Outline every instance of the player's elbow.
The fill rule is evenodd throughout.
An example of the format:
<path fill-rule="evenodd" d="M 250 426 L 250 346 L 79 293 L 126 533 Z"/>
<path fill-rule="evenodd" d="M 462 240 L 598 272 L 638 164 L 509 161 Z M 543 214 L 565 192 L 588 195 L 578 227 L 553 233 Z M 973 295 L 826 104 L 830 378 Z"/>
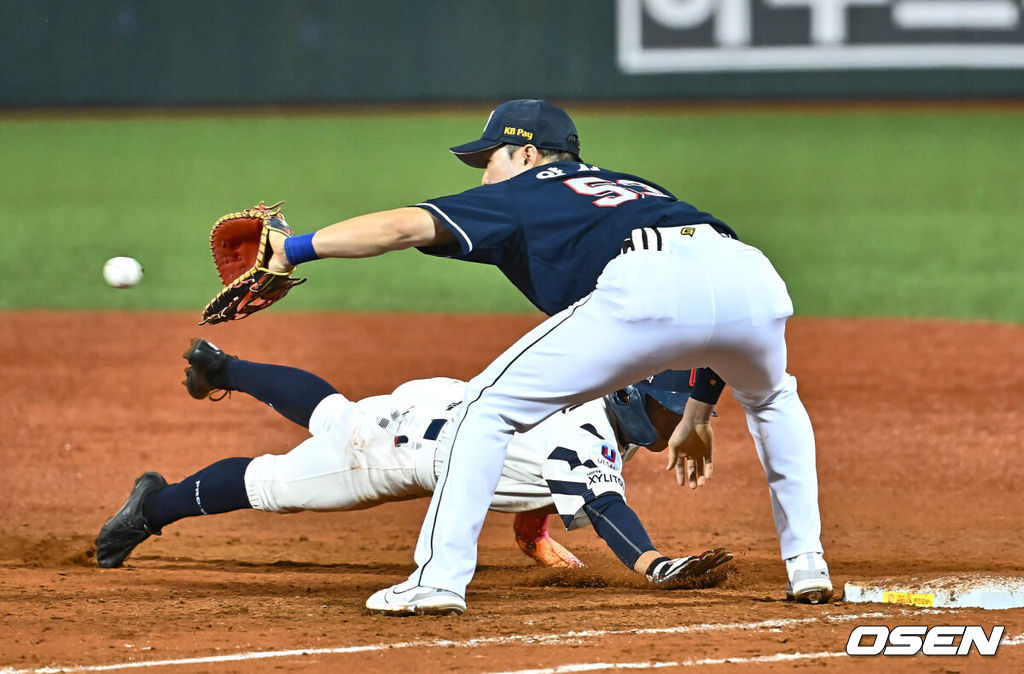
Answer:
<path fill-rule="evenodd" d="M 438 245 L 438 226 L 433 216 L 424 209 L 416 207 L 406 207 L 389 211 L 388 228 L 387 237 L 393 250 L 422 246 Z"/>

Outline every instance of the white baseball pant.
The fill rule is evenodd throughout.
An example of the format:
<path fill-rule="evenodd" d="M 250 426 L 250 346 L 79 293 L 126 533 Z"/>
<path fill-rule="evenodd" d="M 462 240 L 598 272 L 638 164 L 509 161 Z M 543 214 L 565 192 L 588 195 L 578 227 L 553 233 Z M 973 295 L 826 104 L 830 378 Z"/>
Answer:
<path fill-rule="evenodd" d="M 393 436 L 387 434 L 373 421 L 376 412 L 390 413 L 386 395 L 354 403 L 339 393 L 324 399 L 313 412 L 308 426 L 312 436 L 284 455 L 266 454 L 255 458 L 247 467 L 244 478 L 250 503 L 255 509 L 283 513 L 305 510 L 322 511 L 343 511 L 369 508 L 387 502 L 429 496 L 434 485 L 433 452 L 418 452 L 409 445 L 396 445 Z"/>
<path fill-rule="evenodd" d="M 599 397 L 662 370 L 710 366 L 730 385 L 747 414 L 748 425 L 769 479 L 771 501 L 784 557 L 821 549 L 814 439 L 810 421 L 796 391 L 795 379 L 786 373 L 785 323 L 793 308 L 784 283 L 766 257 L 755 248 L 718 234 L 710 225 L 662 228 L 646 237 L 634 230 L 636 249 L 610 260 L 592 293 L 530 331 L 470 382 L 455 420 L 455 432 L 449 436 L 450 458 L 434 492 L 417 544 L 415 559 L 418 567 L 409 580 L 414 584 L 450 590 L 464 596 L 476 567 L 476 543 L 513 431 L 525 431 L 564 407 Z M 657 240 L 662 250 L 643 248 Z"/>
<path fill-rule="evenodd" d="M 244 478 L 250 505 L 257 510 L 280 513 L 303 511 L 344 511 L 370 508 L 384 503 L 428 496 L 433 490 L 448 453 L 439 454 L 439 444 L 411 437 L 409 442 L 396 444 L 393 430 L 412 433 L 423 424 L 400 425 L 395 429 L 385 429 L 378 422 L 415 401 L 422 402 L 415 408 L 430 413 L 450 398 L 453 380 L 433 379 L 406 383 L 400 389 L 406 393 L 397 399 L 394 395 L 375 396 L 354 402 L 339 394 L 328 396 L 314 410 L 309 423 L 312 436 L 284 455 L 267 454 L 254 458 L 247 467 Z M 489 507 L 500 512 L 524 512 L 553 506 L 552 496 L 541 475 L 541 466 L 551 449 L 546 435 L 521 435 L 511 444 L 504 469 Z M 575 436 L 565 433 L 564 424 L 551 427 L 551 432 L 570 439 Z"/>

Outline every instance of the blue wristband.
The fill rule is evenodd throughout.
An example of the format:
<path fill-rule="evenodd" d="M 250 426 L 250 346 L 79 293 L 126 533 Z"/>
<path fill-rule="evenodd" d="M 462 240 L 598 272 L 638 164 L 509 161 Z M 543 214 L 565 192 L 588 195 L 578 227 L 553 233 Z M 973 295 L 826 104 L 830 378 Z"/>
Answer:
<path fill-rule="evenodd" d="M 286 238 L 284 247 L 285 251 L 285 255 L 290 265 L 295 266 L 305 262 L 320 259 L 315 250 L 312 241 L 314 234 L 309 232 L 309 234 L 297 235 Z"/>

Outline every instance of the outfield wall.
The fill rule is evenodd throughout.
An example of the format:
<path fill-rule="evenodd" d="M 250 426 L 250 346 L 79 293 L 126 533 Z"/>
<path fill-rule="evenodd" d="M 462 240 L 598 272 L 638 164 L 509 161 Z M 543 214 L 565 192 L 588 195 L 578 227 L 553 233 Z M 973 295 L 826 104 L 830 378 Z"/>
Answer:
<path fill-rule="evenodd" d="M 1019 0 L 976 0 L 954 3 L 931 0 L 515 0 L 290 0 L 0 0 L 0 106 L 204 105 L 270 102 L 282 104 L 490 100 L 529 95 L 558 99 L 667 99 L 1024 98 L 1024 4 Z"/>

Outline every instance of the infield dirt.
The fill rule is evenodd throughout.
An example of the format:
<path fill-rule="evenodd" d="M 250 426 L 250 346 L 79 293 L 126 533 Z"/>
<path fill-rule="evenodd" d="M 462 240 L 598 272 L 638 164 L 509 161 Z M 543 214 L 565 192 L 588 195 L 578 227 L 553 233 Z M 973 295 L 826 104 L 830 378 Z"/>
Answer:
<path fill-rule="evenodd" d="M 364 614 L 361 604 L 372 591 L 402 579 L 412 569 L 412 552 L 426 500 L 400 503 L 360 512 L 279 516 L 246 512 L 181 521 L 140 546 L 121 570 L 95 567 L 93 539 L 142 471 L 158 470 L 173 482 L 220 458 L 286 452 L 306 433 L 243 394 L 217 403 L 191 400 L 180 384 L 188 338 L 202 335 L 241 357 L 314 370 L 352 398 L 382 393 L 409 379 L 439 375 L 469 378 L 540 319 L 528 316 L 294 314 L 270 311 L 238 324 L 198 328 L 192 314 L 43 312 L 5 313 L 0 328 L 4 383 L 0 393 L 0 500 L 0 668 L 96 666 L 260 651 L 392 645 L 363 651 L 273 658 L 256 661 L 176 665 L 172 671 L 499 671 L 582 663 L 680 662 L 705 659 L 740 659 L 728 671 L 816 666 L 831 670 L 1024 671 L 1024 645 L 1005 644 L 996 657 L 854 659 L 838 657 L 854 624 L 1005 625 L 1007 640 L 1024 633 L 1024 610 L 931 612 L 886 605 L 798 606 L 784 601 L 785 576 L 769 508 L 766 485 L 739 407 L 725 395 L 717 422 L 715 477 L 696 493 L 676 486 L 657 455 L 644 454 L 626 466 L 627 496 L 663 552 L 681 554 L 724 545 L 737 557 L 716 587 L 666 592 L 649 589 L 623 568 L 591 530 L 552 533 L 589 564 L 583 571 L 556 572 L 535 567 L 513 544 L 510 516 L 490 513 L 481 538 L 478 573 L 468 593 L 469 611 L 461 618 L 395 619 Z M 825 547 L 838 589 L 849 579 L 973 572 L 1024 576 L 1024 467 L 1024 326 L 931 321 L 796 319 L 789 324 L 790 364 L 816 428 Z M 781 654 L 834 654 L 764 663 L 752 659 Z M 578 630 L 619 631 L 603 638 L 565 635 Z M 630 632 L 642 628 L 666 628 L 661 634 Z"/>

